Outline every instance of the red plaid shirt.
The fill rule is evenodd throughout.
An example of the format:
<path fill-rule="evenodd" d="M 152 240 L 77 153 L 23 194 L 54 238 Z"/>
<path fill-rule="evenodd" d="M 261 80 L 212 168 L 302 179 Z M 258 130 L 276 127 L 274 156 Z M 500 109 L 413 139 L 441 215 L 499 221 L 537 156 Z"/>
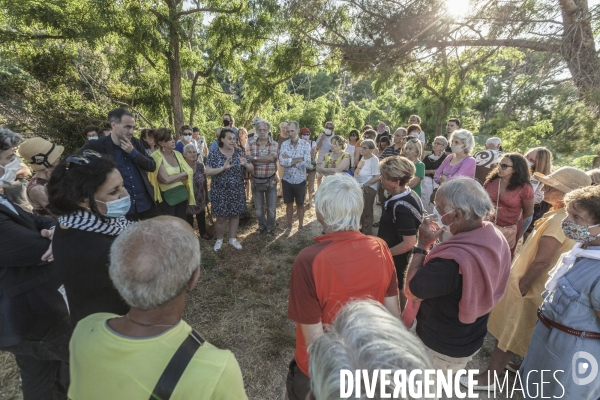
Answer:
<path fill-rule="evenodd" d="M 256 140 L 249 143 L 249 147 L 248 154 L 251 161 L 256 157 L 261 157 L 271 155 L 275 156 L 276 160 L 278 157 L 278 143 L 268 136 L 268 143 L 264 146 L 260 146 L 258 142 L 258 137 Z M 277 171 L 277 164 L 275 161 L 271 163 L 260 165 L 255 165 L 253 175 L 258 178 L 266 178 L 274 175 Z"/>

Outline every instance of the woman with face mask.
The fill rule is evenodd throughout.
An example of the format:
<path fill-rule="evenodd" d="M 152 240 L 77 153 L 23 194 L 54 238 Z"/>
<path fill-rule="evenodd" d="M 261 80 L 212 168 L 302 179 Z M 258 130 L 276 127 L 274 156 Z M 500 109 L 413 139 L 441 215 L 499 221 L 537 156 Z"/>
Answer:
<path fill-rule="evenodd" d="M 545 200 L 553 207 L 537 223 L 530 238 L 526 241 L 512 263 L 506 291 L 502 299 L 491 312 L 488 324 L 488 331 L 498 341 L 492 353 L 488 369 L 476 377 L 477 385 L 483 389 L 492 384 L 494 375 L 490 373 L 491 382 L 488 381 L 488 371 L 495 371 L 497 376 L 501 376 L 505 368 L 514 373 L 521 365 L 509 364 L 512 354 L 522 357 L 526 355 L 537 318 L 537 310 L 543 301 L 542 293 L 548 277 L 548 273 L 557 262 L 562 254 L 571 250 L 576 242 L 566 236 L 562 230 L 562 221 L 567 215 L 564 199 L 569 192 L 589 185 L 589 180 L 583 171 L 572 167 L 564 167 L 548 175 L 536 174 L 535 178 L 544 183 Z"/>
<path fill-rule="evenodd" d="M 128 312 L 129 308 L 114 287 L 108 275 L 109 251 L 114 240 L 131 222 L 124 217 L 131 205 L 130 197 L 123 184 L 123 180 L 114 162 L 106 156 L 91 150 L 86 150 L 81 154 L 71 155 L 56 166 L 47 187 L 49 200 L 48 208 L 58 219 L 59 224 L 56 228 L 52 244 L 56 265 L 65 289 L 73 327 L 80 320 L 93 313 L 108 312 L 123 315 Z"/>
<path fill-rule="evenodd" d="M 567 399 L 596 399 L 600 397 L 600 379 L 598 379 L 598 361 L 600 350 L 600 186 L 587 186 L 568 193 L 564 198 L 567 214 L 562 223 L 562 231 L 567 238 L 574 240 L 576 244 L 570 252 L 563 254 L 549 274 L 550 278 L 545 285 L 544 300 L 538 312 L 538 318 L 527 354 L 519 371 L 521 377 L 527 376 L 525 393 L 534 393 L 544 369 L 554 371 L 555 379 L 547 379 L 544 383 L 544 394 L 549 397 L 561 397 Z"/>
<path fill-rule="evenodd" d="M 470 156 L 470 152 L 473 150 L 475 143 L 473 135 L 469 130 L 460 129 L 453 132 L 450 139 L 452 154 L 448 155 L 440 166 L 436 171 L 434 175 L 434 181 L 440 185 L 447 181 L 463 176 L 474 178 L 476 169 L 476 161 L 474 157 Z"/>
<path fill-rule="evenodd" d="M 34 173 L 26 189 L 27 196 L 35 214 L 45 216 L 51 216 L 46 207 L 48 203 L 48 197 L 46 187 L 55 166 L 57 165 L 64 150 L 64 146 L 58 146 L 39 137 L 35 137 L 27 140 L 19 146 L 19 153 L 24 160 L 29 164 Z"/>

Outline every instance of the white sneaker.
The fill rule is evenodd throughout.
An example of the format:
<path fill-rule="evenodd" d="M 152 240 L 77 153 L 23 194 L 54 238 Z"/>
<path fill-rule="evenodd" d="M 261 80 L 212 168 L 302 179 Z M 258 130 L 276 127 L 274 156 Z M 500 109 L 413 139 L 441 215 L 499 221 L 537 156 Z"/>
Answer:
<path fill-rule="evenodd" d="M 236 240 L 238 239 L 232 238 L 230 239 L 229 240 L 229 244 L 238 250 L 240 250 L 242 249 L 242 245 Z"/>
<path fill-rule="evenodd" d="M 213 249 L 215 250 L 213 251 L 217 251 L 221 249 L 223 243 L 223 239 L 217 239 Z"/>

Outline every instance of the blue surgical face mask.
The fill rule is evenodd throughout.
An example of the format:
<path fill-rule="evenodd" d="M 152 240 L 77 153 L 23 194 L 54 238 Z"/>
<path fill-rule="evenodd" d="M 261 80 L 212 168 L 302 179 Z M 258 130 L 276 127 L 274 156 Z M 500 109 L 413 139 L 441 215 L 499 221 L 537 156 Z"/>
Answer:
<path fill-rule="evenodd" d="M 113 201 L 105 202 L 98 200 L 95 201 L 103 203 L 106 205 L 107 209 L 106 213 L 103 213 L 103 216 L 110 218 L 118 218 L 124 216 L 129 210 L 131 206 L 130 196 L 128 195 Z"/>

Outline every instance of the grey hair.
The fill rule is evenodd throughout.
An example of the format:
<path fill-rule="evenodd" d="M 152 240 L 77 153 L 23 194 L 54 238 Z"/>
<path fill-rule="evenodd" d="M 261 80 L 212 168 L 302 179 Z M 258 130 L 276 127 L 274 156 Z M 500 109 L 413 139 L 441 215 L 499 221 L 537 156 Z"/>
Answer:
<path fill-rule="evenodd" d="M 497 137 L 494 137 L 487 139 L 486 144 L 491 144 L 498 148 L 501 144 L 501 139 Z"/>
<path fill-rule="evenodd" d="M 332 128 L 335 128 L 335 124 L 331 121 L 327 121 L 325 124 L 325 125 L 330 124 L 334 127 Z"/>
<path fill-rule="evenodd" d="M 288 121 L 288 128 L 291 125 L 295 126 L 297 130 L 298 128 L 299 130 L 299 123 L 296 121 Z"/>
<path fill-rule="evenodd" d="M 199 267 L 201 259 L 199 241 L 195 234 L 185 225 L 185 221 L 171 217 L 162 216 L 136 223 L 124 230 L 112 244 L 110 254 L 110 274 L 114 285 L 129 306 L 142 310 L 148 310 L 157 308 L 169 302 L 183 292 L 195 270 Z"/>
<path fill-rule="evenodd" d="M 377 369 L 391 369 L 390 384 L 386 388 L 387 393 L 392 393 L 395 387 L 392 377 L 395 371 L 405 370 L 407 375 L 413 370 L 433 369 L 432 364 L 419 338 L 407 330 L 399 319 L 393 316 L 378 302 L 371 300 L 357 300 L 345 305 L 325 334 L 314 341 L 309 347 L 309 364 L 312 392 L 318 400 L 338 400 L 340 395 L 340 376 L 342 368 L 352 371 L 365 369 L 371 373 Z M 379 379 L 375 393 L 382 393 Z"/>
<path fill-rule="evenodd" d="M 445 210 L 440 210 L 443 214 L 452 210 L 460 210 L 466 220 L 472 221 L 482 219 L 493 213 L 494 209 L 493 204 L 488 194 L 481 184 L 469 177 L 459 177 L 446 182 L 440 186 L 436 194 L 436 199 L 443 198 L 445 206 Z"/>
<path fill-rule="evenodd" d="M 461 139 L 466 147 L 464 149 L 466 154 L 469 154 L 473 149 L 475 145 L 475 141 L 472 132 L 469 131 L 465 129 L 460 129 L 453 132 L 451 137 L 450 140 L 451 140 L 456 137 L 456 138 Z"/>
<path fill-rule="evenodd" d="M 366 146 L 370 148 L 368 149 L 374 150 L 376 147 L 376 145 L 374 141 L 370 139 L 366 139 L 362 141 L 361 145 L 368 145 Z"/>
<path fill-rule="evenodd" d="M 192 143 L 188 143 L 190 144 L 185 145 L 183 149 L 183 153 L 185 153 L 188 148 L 193 148 L 191 149 L 197 150 L 196 146 Z"/>
<path fill-rule="evenodd" d="M 271 128 L 271 124 L 267 121 L 263 119 L 263 120 L 258 121 L 255 126 L 255 129 L 257 129 L 260 124 L 266 124 L 269 132 L 270 132 Z"/>
<path fill-rule="evenodd" d="M 438 136 L 434 138 L 434 141 L 436 141 L 438 140 L 443 143 L 444 146 L 447 146 L 448 144 L 448 139 L 446 137 L 442 136 Z"/>
<path fill-rule="evenodd" d="M 322 215 L 325 225 L 335 232 L 357 230 L 360 228 L 360 220 L 364 206 L 363 194 L 360 186 L 356 180 L 347 173 L 338 173 L 325 178 L 317 190 L 314 196 L 315 200 L 315 208 L 317 212 Z"/>
<path fill-rule="evenodd" d="M 20 134 L 16 133 L 9 129 L 4 127 L 0 127 L 0 151 L 5 151 L 18 146 L 22 142 L 23 138 Z"/>

